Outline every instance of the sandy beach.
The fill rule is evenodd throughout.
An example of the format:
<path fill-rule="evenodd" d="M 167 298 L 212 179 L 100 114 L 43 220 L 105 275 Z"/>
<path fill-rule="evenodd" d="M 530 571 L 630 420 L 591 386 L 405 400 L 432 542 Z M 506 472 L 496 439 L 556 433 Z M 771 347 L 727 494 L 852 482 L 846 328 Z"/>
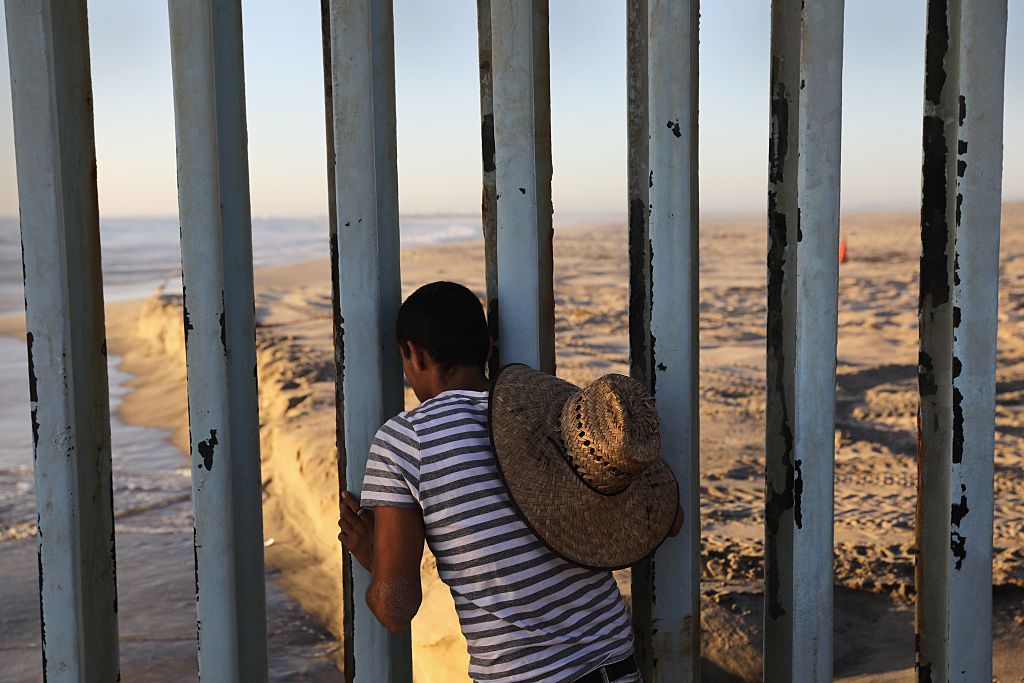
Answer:
<path fill-rule="evenodd" d="M 841 267 L 836 441 L 835 516 L 836 573 L 835 674 L 845 680 L 911 680 L 914 656 L 913 597 L 913 532 L 916 474 L 918 216 L 908 213 L 847 215 L 841 220 L 851 259 Z M 763 218 L 704 220 L 701 237 L 701 518 L 704 559 L 702 625 L 705 680 L 758 680 L 760 676 L 763 503 L 765 232 Z M 323 260 L 258 269 L 256 306 L 265 536 L 275 539 L 265 552 L 276 585 L 308 615 L 319 653 L 337 659 L 339 650 L 330 648 L 341 627 L 340 550 L 337 538 L 338 492 L 334 454 L 334 394 L 329 265 Z M 1022 680 L 1024 671 L 1024 481 L 1024 204 L 1004 205 L 997 388 L 994 560 L 995 674 L 999 681 Z M 583 384 L 607 372 L 628 373 L 626 236 L 624 223 L 569 224 L 555 232 L 556 340 L 558 375 Z M 107 306 L 109 352 L 120 357 L 130 390 L 116 415 L 126 423 L 168 430 L 169 439 L 184 452 L 188 438 L 180 297 L 165 295 Z M 412 626 L 417 682 L 438 683 L 466 680 L 467 657 L 448 589 L 438 581 L 429 551 L 423 559 L 424 603 Z M 483 243 L 477 239 L 402 251 L 403 293 L 438 278 L 459 281 L 483 295 Z M 0 322 L 0 333 L 19 334 L 17 321 Z M 628 576 L 623 572 L 618 583 L 628 593 Z M 407 408 L 416 404 L 407 390 Z"/>

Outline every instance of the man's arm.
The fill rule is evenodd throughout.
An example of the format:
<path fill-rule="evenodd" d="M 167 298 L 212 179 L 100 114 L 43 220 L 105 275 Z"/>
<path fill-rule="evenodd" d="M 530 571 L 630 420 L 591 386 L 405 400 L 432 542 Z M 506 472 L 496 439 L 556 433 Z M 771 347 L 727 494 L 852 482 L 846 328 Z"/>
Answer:
<path fill-rule="evenodd" d="M 400 631 L 408 628 L 421 603 L 420 566 L 424 542 L 424 528 L 420 509 L 396 507 L 376 507 L 371 510 L 360 508 L 358 498 L 346 491 L 340 520 L 341 532 L 338 537 L 359 563 L 372 573 L 372 579 L 366 595 L 367 604 L 381 623 L 391 631 Z"/>
<path fill-rule="evenodd" d="M 422 601 L 420 567 L 424 544 L 424 526 L 421 509 L 390 507 L 377 507 L 374 516 L 374 542 L 372 579 L 366 595 L 367 604 L 381 623 L 392 632 L 407 630 Z"/>

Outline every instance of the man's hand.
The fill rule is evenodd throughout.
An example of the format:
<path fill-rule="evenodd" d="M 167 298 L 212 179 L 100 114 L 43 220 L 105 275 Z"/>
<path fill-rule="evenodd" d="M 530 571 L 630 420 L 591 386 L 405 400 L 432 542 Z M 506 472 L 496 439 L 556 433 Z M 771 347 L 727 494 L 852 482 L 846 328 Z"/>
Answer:
<path fill-rule="evenodd" d="M 368 571 L 373 571 L 374 541 L 374 518 L 372 510 L 360 507 L 360 499 L 347 491 L 342 494 L 341 516 L 339 520 L 340 532 L 338 537 L 344 548 L 350 551 L 357 561 Z"/>
<path fill-rule="evenodd" d="M 360 507 L 360 499 L 349 492 L 343 492 L 341 510 L 339 539 L 362 566 L 373 574 L 366 596 L 368 606 L 381 623 L 391 631 L 400 631 L 408 628 L 422 601 L 420 582 L 420 565 L 424 544 L 424 528 L 422 513 L 419 509 L 389 507 L 378 507 L 379 520 L 370 509 Z"/>

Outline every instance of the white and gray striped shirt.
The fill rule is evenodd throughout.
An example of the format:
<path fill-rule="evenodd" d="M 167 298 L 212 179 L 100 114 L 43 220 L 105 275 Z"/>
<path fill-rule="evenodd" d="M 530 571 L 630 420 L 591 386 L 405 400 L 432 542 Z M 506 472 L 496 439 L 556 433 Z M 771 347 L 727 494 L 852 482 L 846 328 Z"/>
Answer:
<path fill-rule="evenodd" d="M 477 681 L 571 681 L 603 665 L 630 656 L 633 646 L 629 622 L 614 578 L 609 571 L 595 571 L 572 564 L 549 550 L 526 525 L 509 498 L 492 454 L 488 429 L 488 392 L 447 391 L 388 421 L 378 432 L 372 444 L 362 489 L 361 505 L 421 508 L 424 518 L 427 544 L 435 555 L 440 578 L 450 587 L 470 654 L 470 676 Z"/>

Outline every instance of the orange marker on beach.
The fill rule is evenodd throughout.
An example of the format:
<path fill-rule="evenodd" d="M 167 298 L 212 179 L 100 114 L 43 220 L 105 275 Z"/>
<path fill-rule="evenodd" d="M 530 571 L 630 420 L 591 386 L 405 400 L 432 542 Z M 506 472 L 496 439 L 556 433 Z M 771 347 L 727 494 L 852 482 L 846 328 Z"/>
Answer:
<path fill-rule="evenodd" d="M 847 262 L 847 243 L 846 238 L 842 238 L 840 242 L 839 249 L 838 253 L 839 263 L 842 264 Z"/>

